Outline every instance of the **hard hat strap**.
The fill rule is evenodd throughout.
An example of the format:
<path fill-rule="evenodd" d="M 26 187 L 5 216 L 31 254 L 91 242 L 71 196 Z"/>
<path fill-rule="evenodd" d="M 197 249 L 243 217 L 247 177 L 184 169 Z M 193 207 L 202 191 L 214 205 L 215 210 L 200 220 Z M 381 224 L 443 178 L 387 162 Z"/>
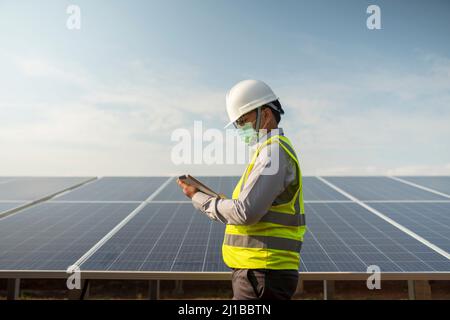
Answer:
<path fill-rule="evenodd" d="M 261 118 L 261 107 L 258 107 L 257 110 L 257 115 L 256 120 L 255 129 L 257 133 L 257 141 L 259 141 L 259 134 Z"/>

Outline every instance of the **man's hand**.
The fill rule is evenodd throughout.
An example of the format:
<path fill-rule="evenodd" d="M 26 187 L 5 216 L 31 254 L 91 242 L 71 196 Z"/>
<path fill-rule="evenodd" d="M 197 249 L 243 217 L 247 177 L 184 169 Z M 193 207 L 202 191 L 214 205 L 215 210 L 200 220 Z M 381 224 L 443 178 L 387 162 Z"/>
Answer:
<path fill-rule="evenodd" d="M 183 191 L 183 192 L 187 197 L 192 198 L 197 191 L 198 193 L 198 189 L 191 185 L 187 184 L 179 179 L 177 179 L 177 182 L 180 187 Z"/>

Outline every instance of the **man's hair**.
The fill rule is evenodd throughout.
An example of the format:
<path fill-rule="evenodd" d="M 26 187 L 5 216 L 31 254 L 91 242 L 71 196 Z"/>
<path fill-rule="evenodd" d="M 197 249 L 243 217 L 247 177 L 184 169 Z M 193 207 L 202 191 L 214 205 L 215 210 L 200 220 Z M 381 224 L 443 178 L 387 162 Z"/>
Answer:
<path fill-rule="evenodd" d="M 282 108 L 281 104 L 278 99 L 274 101 L 269 104 L 272 104 L 276 106 L 277 110 L 276 110 L 273 108 L 268 104 L 264 105 L 263 108 L 270 108 L 270 109 L 276 120 L 276 121 L 278 125 L 281 119 L 281 114 L 280 112 L 281 110 L 283 114 L 284 112 Z"/>

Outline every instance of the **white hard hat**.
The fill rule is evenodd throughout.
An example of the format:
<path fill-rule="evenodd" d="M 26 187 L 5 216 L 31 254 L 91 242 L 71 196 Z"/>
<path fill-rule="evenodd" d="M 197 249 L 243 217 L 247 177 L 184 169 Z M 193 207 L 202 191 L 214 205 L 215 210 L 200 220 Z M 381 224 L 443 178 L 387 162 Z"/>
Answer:
<path fill-rule="evenodd" d="M 234 85 L 226 95 L 226 105 L 227 111 L 230 121 L 225 127 L 227 127 L 232 124 L 243 115 L 268 103 L 278 100 L 278 98 L 267 84 L 258 80 L 245 80 Z"/>

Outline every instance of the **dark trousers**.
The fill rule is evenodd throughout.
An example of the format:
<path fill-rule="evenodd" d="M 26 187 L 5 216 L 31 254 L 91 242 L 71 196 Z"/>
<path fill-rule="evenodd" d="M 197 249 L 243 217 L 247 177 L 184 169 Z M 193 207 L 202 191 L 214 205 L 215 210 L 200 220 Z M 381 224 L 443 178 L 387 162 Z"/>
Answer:
<path fill-rule="evenodd" d="M 280 270 L 258 269 L 234 269 L 232 275 L 233 300 L 290 300 L 296 291 L 299 276 L 297 270 Z"/>

